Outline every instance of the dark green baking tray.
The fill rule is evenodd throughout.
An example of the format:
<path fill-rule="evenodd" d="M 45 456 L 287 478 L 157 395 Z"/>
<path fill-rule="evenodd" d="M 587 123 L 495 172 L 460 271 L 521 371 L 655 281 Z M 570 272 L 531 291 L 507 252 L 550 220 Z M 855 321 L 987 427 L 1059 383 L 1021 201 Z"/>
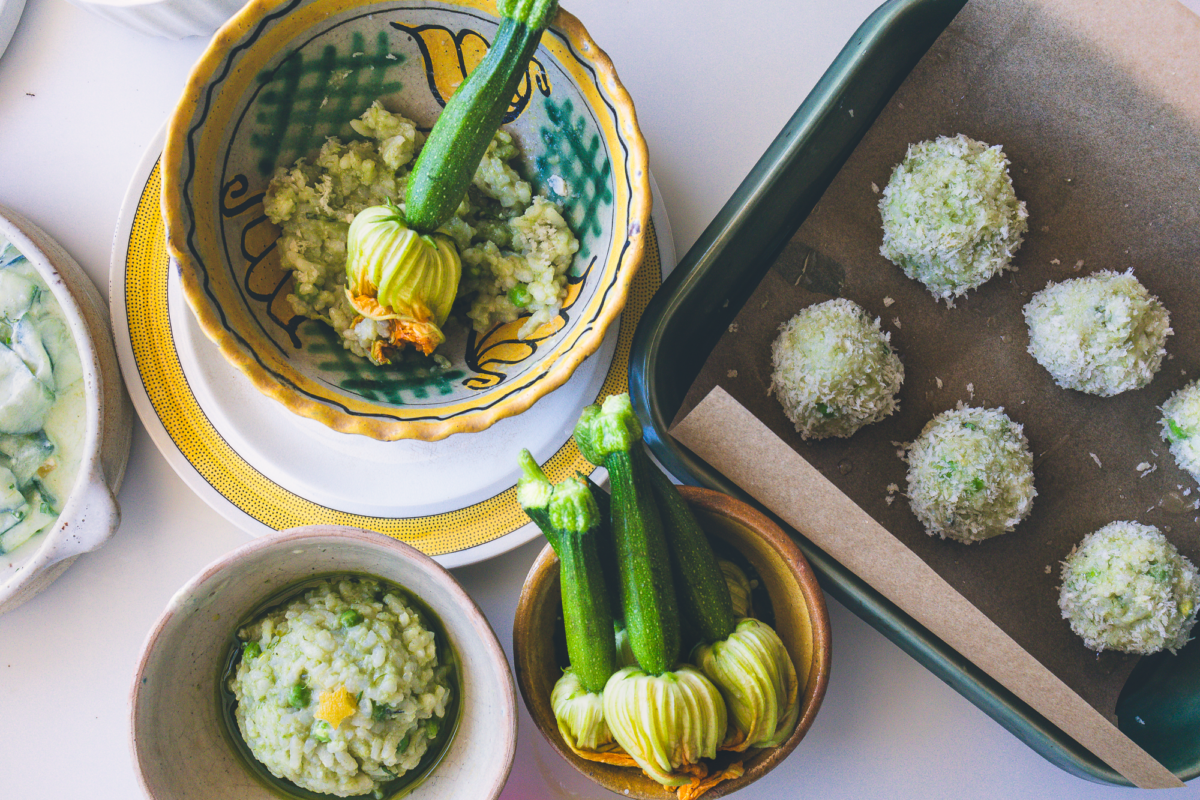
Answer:
<path fill-rule="evenodd" d="M 647 442 L 660 461 L 683 482 L 711 487 L 752 502 L 748 496 L 667 434 L 668 427 L 695 378 L 720 337 L 910 71 L 963 6 L 966 0 L 893 0 L 882 6 L 861 26 L 740 186 L 661 288 L 641 319 L 631 353 L 630 390 Z M 849 571 L 794 531 L 790 531 L 815 569 L 823 588 L 1042 756 L 1071 774 L 1099 783 L 1130 785 L 1124 778 Z M 1184 781 L 1200 775 L 1200 643 L 1193 643 L 1178 654 L 1144 658 L 1128 681 L 1117 707 L 1120 728 Z"/>

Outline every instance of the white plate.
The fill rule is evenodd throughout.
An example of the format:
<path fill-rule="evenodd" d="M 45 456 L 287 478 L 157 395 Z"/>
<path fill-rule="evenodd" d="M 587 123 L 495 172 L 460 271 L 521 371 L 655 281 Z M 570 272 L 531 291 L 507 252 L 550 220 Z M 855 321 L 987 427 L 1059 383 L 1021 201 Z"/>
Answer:
<path fill-rule="evenodd" d="M 503 420 L 483 432 L 455 435 L 439 442 L 404 441 L 386 442 L 335 432 L 317 422 L 296 416 L 256 390 L 204 335 L 184 299 L 178 276 L 145 238 L 162 225 L 157 216 L 156 169 L 165 134 L 160 131 L 131 182 L 119 219 L 111 261 L 110 296 L 118 353 L 133 402 L 157 446 L 185 482 L 216 510 L 254 536 L 297 524 L 332 522 L 376 529 L 411 543 L 451 567 L 481 561 L 516 547 L 539 535 L 515 507 L 516 453 L 524 446 L 543 464 L 553 457 L 560 466 L 588 469 L 568 442 L 580 410 L 599 395 L 626 390 L 628 348 L 633 328 L 624 318 L 639 315 L 659 278 L 648 273 L 635 281 L 621 324 L 612 326 L 601 348 L 579 367 L 568 382 L 521 415 Z M 652 216 L 662 277 L 676 265 L 669 226 L 652 178 L 655 202 Z M 643 271 L 652 269 L 656 259 L 650 255 Z M 147 352 L 158 345 L 158 360 Z"/>

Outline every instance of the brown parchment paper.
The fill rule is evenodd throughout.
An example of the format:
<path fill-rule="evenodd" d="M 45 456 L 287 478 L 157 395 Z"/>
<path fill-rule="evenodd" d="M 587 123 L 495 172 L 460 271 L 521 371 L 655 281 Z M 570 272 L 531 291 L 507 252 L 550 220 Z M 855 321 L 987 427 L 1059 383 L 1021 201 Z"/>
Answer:
<path fill-rule="evenodd" d="M 905 82 L 716 348 L 685 401 L 680 419 L 718 384 L 1088 704 L 1109 719 L 1136 658 L 1088 651 L 1071 632 L 1056 607 L 1060 562 L 1084 535 L 1117 518 L 1158 525 L 1185 555 L 1200 564 L 1200 527 L 1196 483 L 1176 466 L 1158 432 L 1158 407 L 1172 392 L 1200 375 L 1200 94 L 1200 20 L 1173 0 L 972 0 Z M 880 256 L 879 193 L 910 143 L 958 132 L 1005 147 L 1018 196 L 1028 204 L 1030 231 L 1014 262 L 1020 270 L 997 278 L 948 308 Z M 961 402 L 1003 408 L 1024 427 L 1034 452 L 1037 497 L 1031 516 L 1012 533 L 972 547 L 928 537 L 903 498 L 906 466 L 897 455 L 898 443 L 911 441 L 932 416 Z M 806 305 L 840 295 L 851 298 L 882 319 L 905 364 L 900 413 L 845 440 L 802 442 L 767 389 L 770 383 L 770 345 L 780 324 Z M 1099 269 L 1130 269 L 1172 312 L 1168 359 L 1150 387 L 1106 399 L 1060 389 L 1026 351 L 1028 338 L 1021 309 L 1049 280 L 1063 280 Z"/>

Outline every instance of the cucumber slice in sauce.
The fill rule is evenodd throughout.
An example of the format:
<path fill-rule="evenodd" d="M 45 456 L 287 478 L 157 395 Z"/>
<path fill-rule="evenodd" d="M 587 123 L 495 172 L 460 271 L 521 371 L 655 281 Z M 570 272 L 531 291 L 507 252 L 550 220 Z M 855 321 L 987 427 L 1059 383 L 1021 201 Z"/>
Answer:
<path fill-rule="evenodd" d="M 18 436 L 8 435 L 0 435 L 0 450 L 9 460 L 9 467 L 15 475 L 20 488 L 25 489 L 34 479 L 38 470 L 55 452 L 55 446 L 43 431 L 37 433 Z"/>
<path fill-rule="evenodd" d="M 55 389 L 55 382 L 53 365 L 44 345 L 40 334 L 28 316 L 13 326 L 12 349 L 22 360 L 38 380 L 51 389 Z"/>
<path fill-rule="evenodd" d="M 48 414 L 55 398 L 55 393 L 48 387 L 36 378 L 20 357 L 10 348 L 0 345 L 0 433 L 17 434 L 33 433 L 43 428 Z"/>
<path fill-rule="evenodd" d="M 42 501 L 40 496 L 35 492 L 31 498 L 26 516 L 17 524 L 0 534 L 0 553 L 10 552 L 55 522 L 57 516 L 51 512 Z"/>
<path fill-rule="evenodd" d="M 7 468 L 0 467 L 0 512 L 16 512 L 26 504 L 26 499 L 20 491 L 18 486 L 17 479 L 13 472 Z"/>
<path fill-rule="evenodd" d="M 38 292 L 37 287 L 30 281 L 18 274 L 13 270 L 0 270 L 0 317 L 14 322 L 22 317 L 29 310 L 37 296 Z"/>
<path fill-rule="evenodd" d="M 82 366 L 70 331 L 63 319 L 47 314 L 38 314 L 31 317 L 32 323 L 40 335 L 42 343 L 52 362 L 54 374 L 54 387 L 60 394 L 69 386 L 82 378 Z"/>

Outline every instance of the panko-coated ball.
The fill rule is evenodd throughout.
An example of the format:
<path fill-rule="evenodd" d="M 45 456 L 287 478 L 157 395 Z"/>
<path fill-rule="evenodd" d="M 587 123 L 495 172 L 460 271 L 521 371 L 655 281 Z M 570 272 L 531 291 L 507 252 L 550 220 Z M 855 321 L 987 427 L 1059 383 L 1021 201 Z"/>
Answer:
<path fill-rule="evenodd" d="M 909 278 L 919 280 L 936 298 L 949 303 L 1008 268 L 1028 228 L 1026 205 L 1017 199 L 1008 170 L 1009 163 L 1000 145 L 990 146 L 961 134 L 911 145 L 903 162 L 895 168 L 879 204 L 883 228 L 882 255 L 900 267 Z"/>
<path fill-rule="evenodd" d="M 1195 481 L 1200 482 L 1200 381 L 1194 381 L 1173 394 L 1162 406 L 1162 438 L 1169 443 L 1170 451 L 1179 467 L 1189 472 Z"/>
<path fill-rule="evenodd" d="M 1156 527 L 1118 520 L 1086 536 L 1064 561 L 1059 603 L 1063 616 L 1088 647 L 1097 651 L 1109 649 L 1130 653 L 1147 655 L 1167 649 L 1173 652 L 1184 645 L 1195 622 L 1200 596 L 1200 577 L 1192 563 L 1177 550 Z"/>
<path fill-rule="evenodd" d="M 1165 340 L 1172 332 L 1167 309 L 1129 272 L 1102 271 L 1088 276 L 1049 285 L 1034 296 L 1024 309 L 1030 337 L 1029 352 L 1051 375 L 1059 386 L 1101 396 L 1110 396 L 1148 385 L 1158 370 L 1165 354 Z"/>
<path fill-rule="evenodd" d="M 1022 426 L 1011 421 L 1002 409 L 961 407 L 940 414 L 930 421 L 908 449 L 908 497 L 911 508 L 928 532 L 969 544 L 1012 531 L 1030 512 L 1036 492 L 1033 481 L 1032 456 Z"/>
<path fill-rule="evenodd" d="M 782 326 L 772 346 L 773 369 L 771 391 L 781 403 L 784 411 L 803 438 L 849 437 L 864 425 L 880 421 L 895 411 L 899 404 L 895 397 L 904 379 L 903 366 L 890 344 L 890 334 L 881 331 L 878 318 L 873 320 L 865 310 L 850 300 L 839 298 L 805 308 Z"/>

